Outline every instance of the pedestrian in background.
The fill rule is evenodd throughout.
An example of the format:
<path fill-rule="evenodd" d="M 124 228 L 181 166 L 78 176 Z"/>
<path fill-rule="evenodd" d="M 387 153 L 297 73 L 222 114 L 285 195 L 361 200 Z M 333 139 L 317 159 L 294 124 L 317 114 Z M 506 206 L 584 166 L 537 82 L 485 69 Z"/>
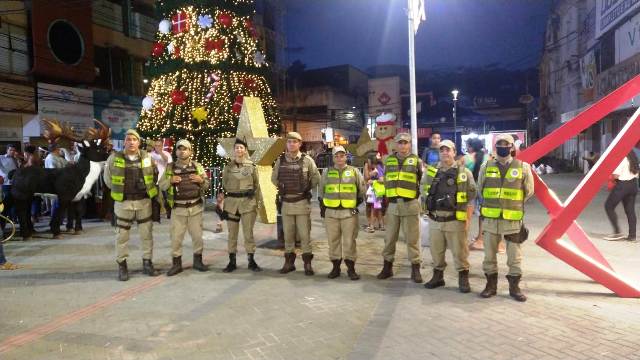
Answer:
<path fill-rule="evenodd" d="M 606 200 L 605 205 L 605 209 L 610 222 L 614 230 L 613 234 L 604 237 L 604 240 L 613 241 L 625 240 L 632 241 L 636 241 L 636 233 L 637 219 L 635 211 L 635 201 L 638 191 L 638 179 L 640 171 L 639 161 L 634 151 L 631 151 L 622 161 L 614 171 L 612 175 L 615 180 L 615 185 Z M 615 209 L 621 201 L 627 218 L 629 227 L 629 232 L 627 238 L 622 234 Z"/>

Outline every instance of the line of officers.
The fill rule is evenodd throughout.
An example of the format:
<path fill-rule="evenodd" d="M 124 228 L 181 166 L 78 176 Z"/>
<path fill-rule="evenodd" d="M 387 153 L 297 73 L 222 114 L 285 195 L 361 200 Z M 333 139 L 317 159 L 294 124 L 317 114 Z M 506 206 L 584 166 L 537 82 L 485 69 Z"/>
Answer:
<path fill-rule="evenodd" d="M 423 212 L 429 217 L 430 248 L 433 264 L 432 278 L 423 285 L 430 290 L 444 285 L 445 255 L 447 246 L 452 253 L 458 277 L 458 289 L 464 293 L 470 292 L 467 234 L 474 211 L 474 204 L 479 203 L 485 243 L 483 268 L 487 284 L 480 295 L 485 298 L 496 296 L 498 277 L 497 254 L 499 241 L 506 241 L 509 293 L 516 301 L 527 301 L 520 288 L 522 256 L 521 243 L 526 240 L 528 232 L 523 224 L 524 204 L 533 194 L 533 180 L 530 165 L 511 156 L 515 140 L 509 135 L 497 135 L 495 156 L 481 167 L 477 185 L 470 170 L 455 161 L 456 147 L 449 139 L 439 144 L 440 162 L 435 166 L 425 166 L 417 155 L 411 153 L 410 134 L 400 133 L 395 137 L 396 151 L 385 159 L 385 195 L 389 201 L 386 217 L 385 245 L 382 252 L 383 268 L 377 276 L 380 280 L 392 277 L 396 246 L 401 229 L 407 247 L 408 259 L 411 264 L 411 279 L 418 284 L 423 282 L 421 274 L 420 217 Z M 176 143 L 177 160 L 169 165 L 156 186 L 153 165 L 148 153 L 140 149 L 140 137 L 135 130 L 128 130 L 125 137 L 124 150 L 110 155 L 103 175 L 106 185 L 111 188 L 117 227 L 116 252 L 119 280 L 126 281 L 129 277 L 127 265 L 129 232 L 133 223 L 137 222 L 142 243 L 143 257 L 143 273 L 152 276 L 160 275 L 152 262 L 153 243 L 151 213 L 151 199 L 159 194 L 158 188 L 165 193 L 172 210 L 171 227 L 172 266 L 166 275 L 172 276 L 182 272 L 182 242 L 188 230 L 193 243 L 193 270 L 208 271 L 202 259 L 203 244 L 202 235 L 203 196 L 210 183 L 202 166 L 191 159 L 193 153 L 191 145 L 186 139 Z M 327 233 L 330 259 L 333 266 L 328 278 L 339 278 L 343 260 L 350 280 L 360 279 L 355 267 L 357 257 L 356 240 L 359 229 L 358 208 L 365 196 L 366 186 L 362 175 L 358 169 L 347 164 L 347 155 L 343 146 L 333 148 L 333 166 L 320 174 L 313 159 L 300 151 L 303 139 L 298 132 L 289 132 L 286 137 L 286 151 L 275 162 L 271 180 L 278 189 L 277 207 L 282 216 L 285 246 L 283 267 L 278 271 L 284 274 L 295 271 L 295 241 L 300 241 L 305 276 L 314 275 L 311 239 L 311 190 L 319 185 L 318 198 Z M 256 246 L 253 233 L 260 198 L 257 171 L 249 156 L 246 142 L 236 138 L 233 157 L 225 166 L 222 173 L 222 183 L 225 194 L 223 214 L 227 221 L 229 261 L 223 272 L 232 272 L 237 269 L 238 233 L 242 226 L 248 270 L 262 271 L 254 258 Z"/>

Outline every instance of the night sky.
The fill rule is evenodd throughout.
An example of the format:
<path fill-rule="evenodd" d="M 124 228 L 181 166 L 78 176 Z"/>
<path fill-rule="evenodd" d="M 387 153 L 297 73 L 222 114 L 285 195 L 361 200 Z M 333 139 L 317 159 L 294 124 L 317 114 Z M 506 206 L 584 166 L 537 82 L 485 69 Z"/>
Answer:
<path fill-rule="evenodd" d="M 538 63 L 543 43 L 545 25 L 552 0 L 427 0 L 426 22 L 422 23 L 416 37 L 416 63 L 418 68 L 428 69 L 439 68 L 454 68 L 460 66 L 479 66 L 496 63 L 508 68 L 517 69 L 534 66 Z M 405 12 L 407 0 L 285 0 L 286 8 L 285 28 L 288 43 L 287 64 L 299 59 L 307 65 L 307 69 L 344 64 L 351 64 L 363 69 L 373 65 L 390 64 L 408 64 L 408 46 L 407 23 Z"/>

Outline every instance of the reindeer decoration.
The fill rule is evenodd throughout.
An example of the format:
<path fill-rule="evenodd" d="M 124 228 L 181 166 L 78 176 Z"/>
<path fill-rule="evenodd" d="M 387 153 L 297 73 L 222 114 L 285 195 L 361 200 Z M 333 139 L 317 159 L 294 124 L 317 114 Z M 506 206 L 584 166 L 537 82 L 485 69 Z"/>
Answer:
<path fill-rule="evenodd" d="M 77 143 L 80 156 L 78 162 L 61 169 L 45 169 L 37 167 L 29 167 L 16 170 L 12 175 L 13 186 L 11 192 L 15 202 L 20 225 L 21 236 L 26 240 L 32 236 L 32 230 L 28 223 L 30 207 L 34 193 L 52 193 L 58 196 L 59 206 L 58 211 L 52 215 L 50 226 L 54 238 L 61 238 L 60 229 L 62 218 L 71 202 L 78 201 L 89 196 L 92 187 L 100 176 L 103 164 L 109 156 L 106 146 L 110 138 L 111 130 L 100 121 L 94 120 L 100 128 L 89 128 L 82 137 L 77 136 L 74 131 L 68 124 L 62 125 L 56 120 L 43 120 L 45 126 L 44 137 L 51 143 L 55 142 L 60 138 L 65 138 Z"/>

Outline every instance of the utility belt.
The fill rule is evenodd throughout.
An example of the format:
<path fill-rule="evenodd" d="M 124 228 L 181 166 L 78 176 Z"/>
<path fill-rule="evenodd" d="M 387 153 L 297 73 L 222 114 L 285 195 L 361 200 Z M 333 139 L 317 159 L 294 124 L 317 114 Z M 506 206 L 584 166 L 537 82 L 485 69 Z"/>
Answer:
<path fill-rule="evenodd" d="M 184 203 L 174 202 L 174 207 L 176 208 L 180 207 L 181 208 L 189 208 L 198 205 L 202 203 L 202 198 L 198 198 L 196 201 Z"/>
<path fill-rule="evenodd" d="M 286 196 L 281 196 L 281 201 L 290 203 L 297 202 L 303 200 L 309 200 L 313 197 L 310 191 L 308 191 L 304 193 L 297 196 L 290 197 Z"/>
<path fill-rule="evenodd" d="M 455 214 L 447 216 L 437 216 L 434 214 L 430 212 L 427 215 L 428 217 L 434 221 L 439 222 L 447 222 L 457 220 Z"/>
<path fill-rule="evenodd" d="M 131 200 L 133 201 L 138 200 L 142 200 L 148 198 L 149 198 L 147 193 L 125 193 L 123 197 L 123 200 Z"/>
<path fill-rule="evenodd" d="M 416 198 L 412 198 L 396 197 L 390 197 L 392 198 L 388 198 L 389 203 L 397 203 L 399 198 L 403 200 L 403 202 L 409 202 L 415 200 L 416 200 Z"/>
<path fill-rule="evenodd" d="M 255 194 L 255 190 L 251 189 L 252 190 L 249 190 L 241 192 L 227 192 L 224 196 L 238 198 L 249 197 L 249 198 L 254 196 Z"/>

